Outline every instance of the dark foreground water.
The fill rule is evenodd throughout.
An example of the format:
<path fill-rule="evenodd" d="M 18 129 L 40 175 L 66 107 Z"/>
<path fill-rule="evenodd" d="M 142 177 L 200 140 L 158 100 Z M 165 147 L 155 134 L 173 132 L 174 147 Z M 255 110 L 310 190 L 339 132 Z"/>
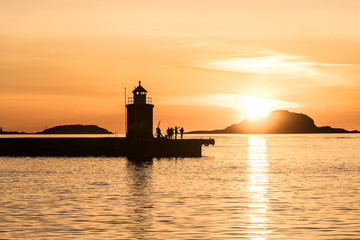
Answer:
<path fill-rule="evenodd" d="M 131 162 L 124 158 L 36 158 L 24 157 L 20 158 L 0 157 L 0 239 L 235 239 L 239 238 L 250 239 L 360 239 L 360 134 L 317 134 L 313 135 L 215 135 L 216 143 L 215 147 L 203 147 L 203 158 L 167 159 L 155 159 L 151 162 L 141 163 Z"/>

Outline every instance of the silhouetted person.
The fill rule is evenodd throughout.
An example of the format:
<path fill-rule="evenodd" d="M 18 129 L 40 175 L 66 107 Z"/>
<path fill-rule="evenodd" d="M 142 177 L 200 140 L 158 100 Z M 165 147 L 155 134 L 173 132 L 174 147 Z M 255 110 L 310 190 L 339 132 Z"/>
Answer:
<path fill-rule="evenodd" d="M 174 134 L 174 130 L 171 126 L 170 131 L 170 139 L 172 139 Z"/>
<path fill-rule="evenodd" d="M 166 133 L 167 131 L 167 136 L 166 136 L 169 140 L 170 138 L 170 128 L 168 126 Z"/>
<path fill-rule="evenodd" d="M 160 127 L 157 127 L 156 130 L 156 137 L 159 138 L 164 136 L 162 135 Z"/>
<path fill-rule="evenodd" d="M 177 125 L 176 127 L 175 125 L 175 139 L 177 139 L 178 129 Z"/>
<path fill-rule="evenodd" d="M 184 131 L 183 127 L 181 127 L 180 130 L 181 139 L 183 139 L 183 135 Z"/>

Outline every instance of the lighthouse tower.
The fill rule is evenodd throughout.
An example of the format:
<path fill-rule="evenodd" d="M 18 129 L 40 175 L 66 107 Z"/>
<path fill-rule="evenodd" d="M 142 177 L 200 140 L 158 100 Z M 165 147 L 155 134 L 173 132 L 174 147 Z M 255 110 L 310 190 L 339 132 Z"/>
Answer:
<path fill-rule="evenodd" d="M 139 81 L 139 86 L 133 90 L 133 97 L 128 97 L 128 104 L 126 105 L 127 111 L 127 121 L 126 138 L 131 139 L 146 139 L 153 138 L 153 111 L 154 105 L 152 105 L 152 99 L 146 96 L 147 92 L 141 85 L 141 81 Z"/>

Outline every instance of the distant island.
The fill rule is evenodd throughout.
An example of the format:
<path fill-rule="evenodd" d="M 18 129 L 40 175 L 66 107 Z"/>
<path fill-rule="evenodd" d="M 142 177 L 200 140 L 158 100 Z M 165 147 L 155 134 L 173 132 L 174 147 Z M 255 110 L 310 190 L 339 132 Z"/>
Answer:
<path fill-rule="evenodd" d="M 111 134 L 113 133 L 103 128 L 99 127 L 95 125 L 86 125 L 76 124 L 74 125 L 68 125 L 56 126 L 45 130 L 41 132 L 37 132 L 34 134 Z M 28 134 L 30 133 L 11 131 L 12 132 L 3 131 L 1 128 L 0 134 Z"/>
<path fill-rule="evenodd" d="M 189 133 L 204 134 L 202 133 L 222 134 L 226 133 L 245 134 L 274 134 L 307 133 L 360 133 L 357 130 L 353 131 L 348 131 L 344 129 L 340 128 L 333 128 L 329 126 L 318 127 L 314 124 L 314 120 L 305 114 L 299 113 L 290 112 L 286 110 L 277 110 L 272 112 L 266 116 L 243 120 L 243 121 L 237 124 L 234 124 L 224 129 L 217 130 L 203 131 L 197 131 L 187 132 Z"/>
<path fill-rule="evenodd" d="M 68 125 L 56 126 L 45 130 L 41 132 L 38 133 L 40 134 L 109 134 L 113 133 L 103 128 L 101 128 L 95 125 L 84 125 L 78 124 L 76 125 Z"/>

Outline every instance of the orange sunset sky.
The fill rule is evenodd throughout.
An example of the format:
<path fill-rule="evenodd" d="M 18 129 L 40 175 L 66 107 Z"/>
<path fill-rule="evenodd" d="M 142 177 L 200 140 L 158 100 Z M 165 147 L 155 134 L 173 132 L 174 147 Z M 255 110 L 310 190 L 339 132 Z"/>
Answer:
<path fill-rule="evenodd" d="M 257 1 L 227 0 L 188 1 L 118 0 L 0 0 L 0 125 L 6 131 L 16 130 L 33 132 L 57 125 L 72 124 L 95 124 L 114 132 L 124 133 L 124 87 L 129 95 L 140 79 L 152 98 L 154 106 L 154 125 L 160 120 L 163 131 L 169 126 L 183 126 L 186 131 L 220 129 L 249 117 L 259 115 L 275 109 L 283 109 L 306 114 L 313 118 L 318 126 L 328 125 L 352 130 L 360 128 L 360 0 L 286 0 Z"/>

